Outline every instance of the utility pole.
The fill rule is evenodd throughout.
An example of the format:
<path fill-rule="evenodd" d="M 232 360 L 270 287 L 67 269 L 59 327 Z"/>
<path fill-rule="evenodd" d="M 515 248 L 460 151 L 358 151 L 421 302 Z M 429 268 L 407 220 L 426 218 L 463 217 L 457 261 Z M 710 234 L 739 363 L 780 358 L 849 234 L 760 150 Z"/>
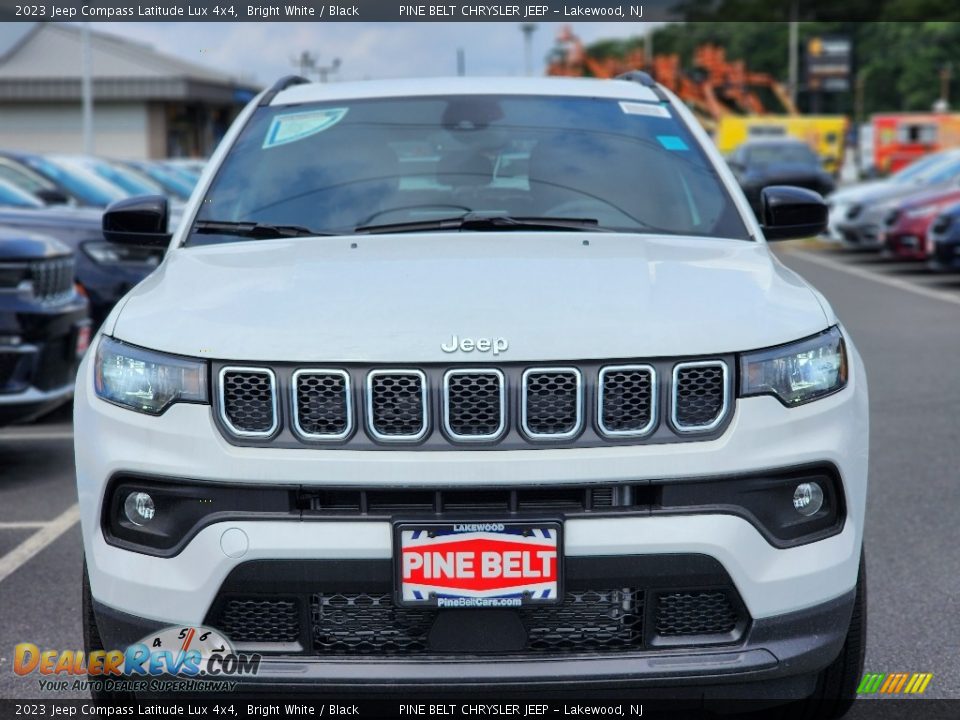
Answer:
<path fill-rule="evenodd" d="M 81 29 L 82 65 L 82 79 L 81 83 L 82 99 L 82 118 L 83 152 L 87 155 L 93 155 L 95 150 L 93 120 L 92 56 L 89 22 L 83 22 Z"/>
<path fill-rule="evenodd" d="M 789 28 L 788 69 L 789 74 L 788 87 L 791 101 L 796 107 L 798 88 L 798 27 L 799 23 L 798 19 L 799 13 L 798 0 L 792 0 L 790 14 Z"/>
<path fill-rule="evenodd" d="M 466 72 L 465 63 L 465 53 L 463 48 L 458 48 L 456 54 L 456 60 L 457 76 L 461 77 L 465 76 Z"/>
<path fill-rule="evenodd" d="M 650 27 L 644 37 L 644 58 L 646 67 L 644 69 L 651 73 L 653 69 L 653 55 L 654 51 L 653 44 L 653 36 L 654 28 Z"/>
<path fill-rule="evenodd" d="M 300 75 L 305 78 L 312 74 L 317 75 L 321 83 L 327 83 L 329 74 L 336 72 L 339 68 L 342 61 L 338 58 L 334 58 L 329 66 L 323 66 L 317 65 L 318 56 L 304 49 L 299 55 L 290 61 L 295 67 L 299 67 Z"/>
<path fill-rule="evenodd" d="M 525 76 L 533 76 L 532 43 L 532 38 L 534 33 L 538 28 L 537 23 L 524 23 L 519 26 L 524 36 Z"/>
<path fill-rule="evenodd" d="M 338 58 L 334 58 L 329 66 L 318 66 L 315 71 L 317 74 L 321 83 L 327 83 L 329 74 L 336 72 L 339 68 L 341 64 L 341 60 Z"/>

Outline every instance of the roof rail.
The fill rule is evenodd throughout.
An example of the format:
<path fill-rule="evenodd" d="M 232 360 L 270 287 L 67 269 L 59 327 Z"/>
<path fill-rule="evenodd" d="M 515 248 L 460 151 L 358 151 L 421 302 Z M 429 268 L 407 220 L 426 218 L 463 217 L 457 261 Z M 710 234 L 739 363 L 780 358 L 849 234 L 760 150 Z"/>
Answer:
<path fill-rule="evenodd" d="M 637 83 L 650 88 L 661 101 L 668 102 L 669 98 L 649 73 L 639 70 L 631 70 L 616 76 L 614 79 Z"/>
<path fill-rule="evenodd" d="M 261 107 L 269 105 L 278 93 L 292 86 L 310 83 L 309 80 L 301 76 L 293 75 L 289 75 L 278 79 L 261 99 L 258 105 Z"/>

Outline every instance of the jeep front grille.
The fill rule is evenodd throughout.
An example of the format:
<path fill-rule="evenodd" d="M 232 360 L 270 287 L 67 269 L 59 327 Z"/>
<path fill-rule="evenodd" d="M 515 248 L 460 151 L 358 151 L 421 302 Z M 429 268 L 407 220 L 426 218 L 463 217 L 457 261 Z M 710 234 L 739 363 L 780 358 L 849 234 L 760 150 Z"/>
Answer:
<path fill-rule="evenodd" d="M 220 404 L 222 411 L 222 419 L 232 433 L 240 437 L 263 438 L 272 436 L 278 427 L 277 397 L 275 375 L 273 371 L 265 368 L 241 367 L 224 367 L 220 373 Z"/>
<path fill-rule="evenodd" d="M 692 361 L 663 360 L 629 363 L 584 362 L 560 366 L 509 363 L 494 367 L 434 366 L 383 368 L 349 364 L 339 367 L 281 364 L 270 367 L 238 367 L 214 363 L 214 376 L 219 378 L 216 416 L 224 433 L 234 444 L 269 444 L 273 446 L 378 449 L 401 446 L 413 449 L 438 450 L 467 445 L 479 449 L 518 449 L 536 447 L 588 447 L 614 444 L 684 442 L 717 436 L 729 420 L 733 406 L 732 357 Z"/>
<path fill-rule="evenodd" d="M 74 285 L 74 261 L 72 257 L 67 256 L 56 258 L 39 260 L 29 263 L 29 278 L 32 282 L 34 295 L 37 299 L 47 302 L 55 302 L 65 298 L 72 293 Z"/>

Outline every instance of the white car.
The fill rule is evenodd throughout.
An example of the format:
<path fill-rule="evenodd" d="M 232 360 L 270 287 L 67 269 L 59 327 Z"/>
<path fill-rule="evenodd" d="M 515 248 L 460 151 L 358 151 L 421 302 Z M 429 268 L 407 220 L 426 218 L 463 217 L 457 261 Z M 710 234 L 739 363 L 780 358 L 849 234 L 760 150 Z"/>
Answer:
<path fill-rule="evenodd" d="M 826 206 L 812 191 L 778 186 L 765 190 L 761 227 L 712 143 L 683 104 L 640 72 L 621 79 L 449 79 L 322 84 L 283 80 L 245 108 L 207 167 L 172 239 L 163 197 L 114 203 L 103 219 L 108 240 L 169 245 L 163 264 L 115 307 L 78 374 L 75 408 L 76 461 L 86 563 L 87 650 L 118 648 L 168 632 L 218 632 L 239 653 L 257 653 L 260 672 L 241 678 L 243 691 L 290 688 L 372 692 L 650 689 L 699 698 L 759 696 L 818 703 L 821 718 L 841 715 L 860 681 L 865 624 L 862 542 L 867 483 L 868 399 L 862 360 L 826 300 L 772 255 L 767 240 L 815 235 L 826 225 Z"/>

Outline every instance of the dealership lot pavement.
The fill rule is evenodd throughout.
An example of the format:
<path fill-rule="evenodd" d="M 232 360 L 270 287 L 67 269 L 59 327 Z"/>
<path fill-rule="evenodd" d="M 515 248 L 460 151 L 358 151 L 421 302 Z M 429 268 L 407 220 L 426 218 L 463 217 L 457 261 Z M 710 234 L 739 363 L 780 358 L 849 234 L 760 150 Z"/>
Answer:
<path fill-rule="evenodd" d="M 865 357 L 871 390 L 871 486 L 867 523 L 867 540 L 870 614 L 867 670 L 873 672 L 933 672 L 927 696 L 960 698 L 960 657 L 955 643 L 960 634 L 960 553 L 956 552 L 956 515 L 960 502 L 960 388 L 960 276 L 930 276 L 916 264 L 880 262 L 876 256 L 794 244 L 781 250 L 782 259 L 818 287 L 831 301 Z M 41 697 L 35 677 L 19 678 L 12 673 L 13 647 L 20 642 L 32 642 L 45 649 L 75 649 L 81 646 L 80 611 L 81 546 L 75 507 L 69 415 L 65 411 L 43 423 L 0 431 L 0 697 Z"/>

